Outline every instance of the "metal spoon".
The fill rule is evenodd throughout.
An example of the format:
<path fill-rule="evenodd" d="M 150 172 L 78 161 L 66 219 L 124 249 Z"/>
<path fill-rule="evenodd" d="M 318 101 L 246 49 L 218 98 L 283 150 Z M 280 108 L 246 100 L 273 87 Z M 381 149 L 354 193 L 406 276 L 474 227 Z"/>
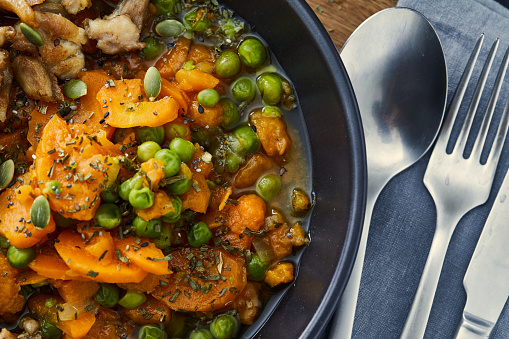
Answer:
<path fill-rule="evenodd" d="M 365 137 L 367 156 L 368 186 L 365 218 L 358 252 L 350 278 L 331 324 L 330 338 L 346 339 L 351 338 L 357 300 L 370 223 L 374 206 L 379 194 L 391 178 L 419 160 L 428 150 L 436 138 L 443 118 L 447 93 L 447 75 L 445 59 L 439 38 L 430 23 L 418 12 L 405 8 L 391 8 L 374 14 L 357 28 L 346 43 L 340 54 L 350 78 L 359 105 Z"/>

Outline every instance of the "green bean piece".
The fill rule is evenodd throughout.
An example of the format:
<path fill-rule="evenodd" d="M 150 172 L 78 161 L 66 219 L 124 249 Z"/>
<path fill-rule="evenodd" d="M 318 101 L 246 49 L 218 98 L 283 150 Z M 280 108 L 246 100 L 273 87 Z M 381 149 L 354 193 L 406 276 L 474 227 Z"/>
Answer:
<path fill-rule="evenodd" d="M 167 178 L 176 175 L 180 169 L 180 165 L 181 161 L 178 155 L 175 151 L 168 149 L 160 149 L 154 156 L 155 159 L 161 160 L 164 164 L 165 177 Z"/>
<path fill-rule="evenodd" d="M 145 325 L 140 328 L 138 335 L 138 339 L 166 339 L 167 335 L 165 331 L 158 326 L 156 325 Z"/>
<path fill-rule="evenodd" d="M 141 162 L 145 162 L 153 158 L 158 151 L 161 150 L 161 147 L 157 142 L 153 141 L 147 141 L 138 146 L 137 154 L 138 158 Z"/>
<path fill-rule="evenodd" d="M 230 89 L 232 97 L 239 102 L 244 102 L 242 101 L 251 102 L 254 98 L 256 93 L 254 81 L 247 77 L 240 77 L 233 82 Z"/>
<path fill-rule="evenodd" d="M 175 138 L 170 142 L 169 149 L 172 150 L 177 153 L 179 157 L 182 162 L 186 163 L 190 161 L 194 153 L 195 149 L 193 143 L 184 139 L 180 138 Z"/>
<path fill-rule="evenodd" d="M 7 259 L 9 264 L 14 268 L 23 269 L 27 268 L 29 263 L 35 258 L 35 250 L 32 248 L 18 248 L 11 245 L 7 251 Z"/>
<path fill-rule="evenodd" d="M 87 94 L 87 86 L 85 82 L 76 78 L 65 83 L 63 87 L 64 93 L 66 97 L 73 99 L 77 99 Z"/>
<path fill-rule="evenodd" d="M 130 192 L 134 189 L 139 189 L 143 187 L 143 180 L 141 176 L 137 172 L 134 176 L 125 181 L 119 186 L 118 193 L 120 197 L 124 200 L 129 200 L 129 196 Z"/>
<path fill-rule="evenodd" d="M 210 20 L 207 19 L 207 8 L 200 7 L 202 8 L 197 8 L 192 10 L 185 15 L 183 24 L 187 30 L 192 31 L 200 32 L 206 30 L 210 25 Z"/>
<path fill-rule="evenodd" d="M 258 254 L 252 254 L 251 259 L 248 264 L 247 267 L 248 278 L 253 281 L 262 281 L 264 278 L 266 273 L 270 267 L 271 263 L 269 261 L 265 261 L 261 260 Z"/>
<path fill-rule="evenodd" d="M 255 152 L 259 149 L 261 144 L 259 139 L 257 135 L 250 126 L 242 126 L 235 129 L 232 133 L 233 141 L 231 146 L 234 151 L 246 155 L 251 154 Z"/>
<path fill-rule="evenodd" d="M 180 21 L 172 19 L 168 19 L 160 22 L 155 26 L 155 31 L 160 35 L 164 37 L 177 37 L 186 31 L 184 26 Z"/>
<path fill-rule="evenodd" d="M 119 206 L 113 203 L 105 203 L 100 205 L 95 214 L 94 219 L 101 228 L 108 230 L 114 229 L 116 227 L 121 224 L 122 218 L 122 214 Z"/>
<path fill-rule="evenodd" d="M 212 237 L 212 233 L 208 226 L 205 222 L 198 222 L 192 226 L 190 230 L 187 235 L 187 238 L 190 245 L 194 247 L 199 247 L 208 242 Z"/>
<path fill-rule="evenodd" d="M 33 44 L 38 47 L 40 47 L 44 45 L 44 41 L 42 37 L 39 33 L 37 33 L 39 32 L 30 26 L 24 23 L 20 23 L 20 29 L 21 31 L 27 39 L 27 40 Z"/>
<path fill-rule="evenodd" d="M 221 105 L 223 109 L 223 121 L 221 124 L 222 128 L 229 129 L 233 128 L 240 118 L 240 114 L 237 106 L 231 99 L 227 98 L 222 98 L 219 102 Z"/>
<path fill-rule="evenodd" d="M 211 332 L 206 329 L 194 329 L 190 334 L 190 335 L 189 339 L 214 339 L 214 338 Z"/>
<path fill-rule="evenodd" d="M 203 106 L 208 107 L 214 107 L 219 101 L 220 97 L 217 91 L 213 89 L 204 89 L 198 93 L 197 98 L 198 102 Z"/>
<path fill-rule="evenodd" d="M 239 327 L 237 319 L 231 315 L 224 314 L 217 317 L 210 325 L 210 331 L 214 337 L 214 338 L 219 339 L 229 339 L 234 337 Z"/>
<path fill-rule="evenodd" d="M 42 338 L 47 339 L 57 339 L 61 337 L 62 333 L 60 329 L 50 322 L 43 318 L 42 318 L 40 322 L 40 327 Z"/>
<path fill-rule="evenodd" d="M 160 41 L 156 39 L 151 37 L 147 37 L 142 41 L 146 43 L 146 46 L 141 50 L 141 54 L 143 55 L 145 59 L 149 60 L 153 60 L 159 56 L 162 52 L 163 50 L 163 46 Z"/>
<path fill-rule="evenodd" d="M 161 218 L 162 221 L 168 223 L 173 223 L 177 222 L 180 218 L 182 206 L 182 202 L 180 198 L 177 196 L 171 196 L 172 204 L 173 209 L 168 212 L 162 217 Z"/>
<path fill-rule="evenodd" d="M 256 193 L 266 201 L 270 201 L 274 199 L 278 194 L 281 188 L 281 181 L 279 177 L 275 175 L 269 174 L 264 176 L 258 180 L 256 186 Z"/>
<path fill-rule="evenodd" d="M 149 141 L 153 141 L 160 145 L 164 142 L 165 136 L 165 130 L 163 126 L 153 127 L 143 126 L 145 127 L 139 127 L 135 129 L 136 140 L 141 143 L 143 143 Z"/>
<path fill-rule="evenodd" d="M 171 140 L 178 137 L 181 138 L 185 138 L 188 134 L 189 132 L 187 128 L 181 125 L 176 123 L 171 122 L 164 125 L 165 135 L 166 140 Z"/>
<path fill-rule="evenodd" d="M 266 72 L 262 74 L 257 78 L 256 83 L 261 95 L 264 102 L 269 105 L 277 105 L 280 101 L 282 97 L 283 93 L 283 83 L 281 77 L 275 73 Z"/>
<path fill-rule="evenodd" d="M 144 293 L 140 293 L 130 290 L 118 301 L 118 304 L 123 307 L 128 309 L 132 309 L 137 307 L 144 303 L 146 301 L 146 297 Z"/>
<path fill-rule="evenodd" d="M 35 227 L 40 229 L 45 228 L 48 224 L 50 220 L 51 212 L 49 203 L 47 199 L 43 196 L 38 196 L 33 202 L 30 211 L 30 216 L 32 223 Z"/>
<path fill-rule="evenodd" d="M 170 15 L 177 14 L 180 10 L 180 0 L 151 0 L 151 1 L 156 7 L 158 11 L 157 15 Z"/>
<path fill-rule="evenodd" d="M 237 53 L 228 49 L 223 51 L 217 59 L 215 65 L 216 73 L 219 77 L 224 78 L 229 78 L 233 77 L 239 73 L 241 66 L 241 62 L 239 57 Z"/>
<path fill-rule="evenodd" d="M 241 43 L 238 49 L 238 53 L 241 60 L 244 65 L 250 67 L 258 67 L 264 64 L 267 58 L 267 52 L 265 47 L 258 39 L 254 38 L 248 38 Z"/>
<path fill-rule="evenodd" d="M 10 247 L 10 243 L 8 239 L 5 237 L 1 235 L 0 236 L 0 247 L 4 249 L 8 249 Z"/>
<path fill-rule="evenodd" d="M 154 219 L 146 221 L 138 216 L 133 220 L 133 227 L 135 227 L 135 232 L 138 236 L 142 237 L 151 238 L 155 238 L 160 237 L 162 228 L 162 224 L 160 219 Z"/>
<path fill-rule="evenodd" d="M 152 66 L 147 71 L 144 78 L 144 90 L 150 101 L 154 101 L 160 93 L 161 89 L 161 76 L 158 69 Z"/>
<path fill-rule="evenodd" d="M 94 299 L 102 306 L 106 308 L 110 308 L 116 305 L 119 301 L 119 289 L 116 285 L 112 284 L 105 283 L 101 283 L 99 289 L 94 296 Z"/>
<path fill-rule="evenodd" d="M 1 191 L 7 187 L 12 181 L 14 177 L 15 169 L 15 165 L 13 160 L 9 159 L 4 162 L 0 165 L 0 191 Z"/>
<path fill-rule="evenodd" d="M 149 208 L 153 205 L 154 201 L 154 195 L 152 191 L 147 187 L 144 187 L 140 189 L 133 189 L 129 194 L 129 203 L 136 209 L 145 209 Z"/>

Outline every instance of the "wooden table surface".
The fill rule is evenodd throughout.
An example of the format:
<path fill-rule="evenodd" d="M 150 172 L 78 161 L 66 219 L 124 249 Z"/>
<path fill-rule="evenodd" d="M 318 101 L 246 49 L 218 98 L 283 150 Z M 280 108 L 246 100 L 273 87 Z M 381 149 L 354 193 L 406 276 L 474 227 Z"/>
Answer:
<path fill-rule="evenodd" d="M 339 51 L 354 29 L 359 25 L 367 18 L 373 14 L 383 9 L 396 6 L 397 0 L 306 0 L 331 36 Z"/>

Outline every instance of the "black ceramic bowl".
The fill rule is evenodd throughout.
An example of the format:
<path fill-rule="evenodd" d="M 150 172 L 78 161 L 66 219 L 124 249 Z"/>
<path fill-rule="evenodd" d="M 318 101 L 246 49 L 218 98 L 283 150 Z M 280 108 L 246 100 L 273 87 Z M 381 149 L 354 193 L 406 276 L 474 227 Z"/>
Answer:
<path fill-rule="evenodd" d="M 365 151 L 360 117 L 352 88 L 338 53 L 328 34 L 304 0 L 262 0 L 250 1 L 224 0 L 220 2 L 231 8 L 241 17 L 254 26 L 256 32 L 264 38 L 294 85 L 300 102 L 300 110 L 307 128 L 311 148 L 313 189 L 316 196 L 315 206 L 310 217 L 310 245 L 303 251 L 297 278 L 292 286 L 275 298 L 266 308 L 259 320 L 245 332 L 243 337 L 270 338 L 317 338 L 330 319 L 347 282 L 358 246 L 365 207 L 366 175 Z"/>

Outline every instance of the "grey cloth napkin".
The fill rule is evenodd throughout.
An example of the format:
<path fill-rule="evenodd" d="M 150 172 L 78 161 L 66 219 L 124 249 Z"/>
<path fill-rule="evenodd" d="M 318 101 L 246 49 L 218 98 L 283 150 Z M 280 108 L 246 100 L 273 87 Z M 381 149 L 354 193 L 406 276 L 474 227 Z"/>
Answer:
<path fill-rule="evenodd" d="M 434 203 L 422 181 L 431 150 L 419 162 L 390 181 L 379 197 L 373 215 L 369 236 L 352 338 L 360 339 L 382 339 L 399 338 L 412 303 L 427 257 L 436 226 L 436 212 Z M 466 97 L 471 97 L 477 80 L 492 43 L 498 36 L 501 42 L 480 106 L 480 112 L 484 112 L 498 68 L 509 43 L 509 10 L 492 0 L 399 0 L 398 6 L 413 8 L 428 18 L 440 37 L 445 52 L 449 80 L 448 101 L 450 101 L 472 50 L 481 33 L 485 33 L 485 42 L 473 75 Z M 453 338 L 465 304 L 466 296 L 462 281 L 478 239 L 509 164 L 509 142 L 506 142 L 496 176 L 494 185 L 487 203 L 472 210 L 464 216 L 457 226 L 447 253 L 426 332 L 425 338 Z M 507 304 L 490 338 L 509 338 L 509 309 Z M 495 114 L 494 119 L 499 120 L 509 93 L 509 75 L 507 75 Z M 481 121 L 479 113 L 474 121 L 473 130 L 478 131 Z M 459 115 L 464 116 L 467 108 L 464 104 Z M 471 149 L 473 141 L 471 137 L 467 147 Z M 493 141 L 494 129 L 490 134 Z M 457 124 L 454 131 L 460 130 Z"/>

